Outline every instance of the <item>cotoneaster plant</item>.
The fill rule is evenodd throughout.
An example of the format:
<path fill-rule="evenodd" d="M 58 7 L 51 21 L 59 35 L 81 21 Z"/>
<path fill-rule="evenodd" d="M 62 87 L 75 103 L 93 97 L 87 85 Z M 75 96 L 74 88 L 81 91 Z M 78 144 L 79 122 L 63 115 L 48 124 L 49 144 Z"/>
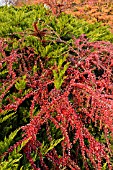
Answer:
<path fill-rule="evenodd" d="M 0 131 L 2 132 L 0 137 L 2 146 L 0 152 L 1 165 L 5 168 L 31 169 L 48 169 L 70 169 L 100 169 L 112 169 L 113 165 L 113 151 L 113 97 L 112 99 L 113 91 L 112 85 L 113 83 L 112 73 L 113 75 L 113 43 L 102 41 L 90 42 L 86 35 L 78 36 L 85 31 L 90 34 L 86 25 L 83 30 L 80 29 L 80 21 L 75 22 L 74 17 L 62 14 L 57 18 L 53 18 L 53 20 L 48 23 L 45 22 L 44 18 L 33 22 L 33 29 L 25 30 L 21 32 L 13 32 L 5 35 L 5 38 L 0 39 L 0 96 L 0 118 L 1 124 Z M 102 39 L 98 36 L 96 36 L 98 40 Z M 9 8 L 10 12 L 15 9 Z M 29 10 L 30 7 L 25 8 L 25 10 Z M 92 24 L 90 28 L 94 30 Z M 74 28 L 78 25 L 75 31 Z"/>
<path fill-rule="evenodd" d="M 109 42 L 100 41 L 94 42 L 89 42 L 85 35 L 81 35 L 77 40 L 73 35 L 72 40 L 72 44 L 68 46 L 68 52 L 66 56 L 61 56 L 64 58 L 59 58 L 56 64 L 47 68 L 45 63 L 49 60 L 47 56 L 43 57 L 36 54 L 33 49 L 29 47 L 25 47 L 22 49 L 12 49 L 9 53 L 7 50 L 7 42 L 1 39 L 1 59 L 0 63 L 1 75 L 1 106 L 0 110 L 3 116 L 5 113 L 12 114 L 12 112 L 16 112 L 16 118 L 12 117 L 13 121 L 17 121 L 17 125 L 13 125 L 13 128 L 20 126 L 21 130 L 19 140 L 16 136 L 16 142 L 5 152 L 1 154 L 2 161 L 6 161 L 7 157 L 12 151 L 20 146 L 22 142 L 28 141 L 27 142 L 20 152 L 26 159 L 27 165 L 29 161 L 32 168 L 37 170 L 42 169 L 88 169 L 101 169 L 105 167 L 112 170 L 112 159 L 113 115 L 113 87 L 112 89 L 113 80 L 112 76 L 113 72 L 113 45 Z M 22 119 L 20 122 L 20 118 L 24 117 L 24 112 L 30 114 L 26 124 Z M 20 156 L 18 163 L 20 168 L 24 163 Z M 63 43 L 66 45 L 67 41 L 61 40 L 55 43 Z"/>

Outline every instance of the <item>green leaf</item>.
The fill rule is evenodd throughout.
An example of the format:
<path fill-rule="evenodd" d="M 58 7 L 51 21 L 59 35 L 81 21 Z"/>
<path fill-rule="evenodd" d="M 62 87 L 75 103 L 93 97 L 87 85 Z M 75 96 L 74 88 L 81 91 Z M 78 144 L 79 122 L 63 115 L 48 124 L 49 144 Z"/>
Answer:
<path fill-rule="evenodd" d="M 64 137 L 56 140 L 55 139 L 51 141 L 49 147 L 48 145 L 44 145 L 44 141 L 41 147 L 41 151 L 42 155 L 45 155 L 56 146 L 63 140 L 64 140 Z"/>
<path fill-rule="evenodd" d="M 21 128 L 17 129 L 13 132 L 12 131 L 8 138 L 7 139 L 5 136 L 4 141 L 0 141 L 0 155 L 8 149 L 12 142 L 15 137 L 20 129 Z"/>
<path fill-rule="evenodd" d="M 37 66 L 35 64 L 33 67 L 33 74 L 37 72 Z"/>
<path fill-rule="evenodd" d="M 16 82 L 15 87 L 17 90 L 24 90 L 26 86 L 26 82 L 25 78 L 26 80 L 26 76 L 25 74 L 22 78 L 21 80 L 20 78 L 20 80 Z"/>
<path fill-rule="evenodd" d="M 56 89 L 60 89 L 61 86 L 63 82 L 66 77 L 67 76 L 64 76 L 65 73 L 70 63 L 71 62 L 66 63 L 63 68 L 62 65 L 64 62 L 65 60 L 66 62 L 66 55 L 64 58 L 60 58 L 58 64 L 57 69 L 55 70 L 53 70 L 54 82 L 55 87 Z"/>
<path fill-rule="evenodd" d="M 0 123 L 2 123 L 13 116 L 16 112 L 12 113 L 8 114 L 10 115 L 6 115 L 2 118 L 0 118 Z"/>
<path fill-rule="evenodd" d="M 107 162 L 105 163 L 104 164 L 102 168 L 102 170 L 107 170 Z"/>

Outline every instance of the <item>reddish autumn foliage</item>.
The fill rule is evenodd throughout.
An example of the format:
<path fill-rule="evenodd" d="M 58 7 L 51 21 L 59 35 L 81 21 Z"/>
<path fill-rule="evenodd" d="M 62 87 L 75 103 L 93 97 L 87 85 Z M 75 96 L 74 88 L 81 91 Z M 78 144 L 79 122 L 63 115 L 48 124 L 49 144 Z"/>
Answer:
<path fill-rule="evenodd" d="M 71 8 L 72 7 L 72 3 L 74 3 L 74 0 L 32 0 L 34 1 L 28 0 L 27 1 L 25 0 L 26 1 L 21 0 L 17 0 L 15 4 L 17 6 L 21 6 L 27 4 L 25 5 L 37 4 L 41 4 L 39 3 L 45 4 L 50 8 L 53 14 L 58 16 L 60 13 L 66 10 Z"/>
<path fill-rule="evenodd" d="M 9 71 L 7 78 L 2 78 L 2 83 L 7 87 L 1 96 L 1 102 L 9 90 L 14 87 L 15 81 L 21 76 L 26 75 L 26 88 L 30 88 L 30 91 L 22 97 L 22 90 L 19 91 L 19 97 L 14 96 L 14 100 L 8 100 L 7 104 L 2 105 L 1 111 L 9 110 L 13 110 L 17 111 L 19 107 L 26 99 L 30 99 L 30 123 L 22 127 L 23 135 L 23 139 L 8 150 L 9 153 L 23 141 L 30 138 L 29 142 L 24 147 L 23 151 L 30 163 L 34 169 L 50 169 L 48 162 L 51 164 L 51 168 L 59 169 L 64 168 L 80 170 L 81 165 L 86 169 L 90 169 L 92 166 L 96 169 L 101 170 L 104 162 L 107 162 L 108 168 L 112 169 L 110 158 L 112 154 L 110 143 L 111 143 L 111 138 L 113 134 L 113 65 L 113 45 L 109 42 L 89 42 L 85 35 L 83 35 L 77 39 L 73 38 L 74 43 L 69 48 L 69 54 L 65 62 L 71 62 L 65 74 L 66 77 L 60 89 L 56 89 L 54 86 L 54 81 L 52 69 L 57 69 L 55 65 L 53 68 L 46 68 L 46 63 L 48 58 L 43 59 L 35 54 L 32 48 L 25 48 L 21 50 L 12 50 L 9 55 L 4 52 L 7 45 L 1 40 L 0 48 L 3 58 L 0 63 L 0 68 L 2 68 L 3 63 L 6 62 L 6 66 Z M 64 138 L 59 145 L 51 149 L 45 154 L 42 153 L 43 139 L 46 143 L 50 143 L 54 139 L 56 140 L 63 137 Z M 33 73 L 32 69 L 34 65 L 38 65 L 39 69 Z M 37 154 L 37 159 L 34 163 L 32 156 L 33 152 Z M 18 69 L 14 70 L 13 67 L 13 63 L 19 64 Z M 35 112 L 36 106 L 38 110 Z"/>
<path fill-rule="evenodd" d="M 101 22 L 102 25 L 109 25 L 110 27 L 110 31 L 113 32 L 113 1 L 111 0 L 88 0 L 82 1 L 77 4 L 77 1 L 75 0 L 75 5 L 69 10 L 64 11 L 69 14 L 69 13 L 77 17 L 77 18 L 81 18 L 86 20 L 86 21 L 90 23 Z"/>

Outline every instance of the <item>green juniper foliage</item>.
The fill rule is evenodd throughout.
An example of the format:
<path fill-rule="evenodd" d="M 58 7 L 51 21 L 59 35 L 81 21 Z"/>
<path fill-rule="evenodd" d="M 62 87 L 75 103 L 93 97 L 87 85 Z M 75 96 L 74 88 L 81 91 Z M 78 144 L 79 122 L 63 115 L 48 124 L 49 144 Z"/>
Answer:
<path fill-rule="evenodd" d="M 12 131 L 8 138 L 6 138 L 5 136 L 4 141 L 0 141 L 0 155 L 4 153 L 6 150 L 7 152 L 7 150 L 11 144 L 13 140 L 17 134 L 20 129 L 15 130 L 13 133 Z"/>
<path fill-rule="evenodd" d="M 14 150 L 13 152 L 9 153 L 9 155 L 6 161 L 3 156 L 1 161 L 0 168 L 2 170 L 6 170 L 6 169 L 10 170 L 13 169 L 17 170 L 18 168 L 23 169 L 23 167 L 22 165 L 20 168 L 20 162 L 20 161 L 23 156 L 21 152 L 22 148 L 28 143 L 29 139 L 28 139 L 24 141 L 15 149 Z M 9 135 L 9 138 L 5 138 L 3 142 L 1 140 L 0 145 L 1 149 L 2 148 L 2 153 L 4 149 L 6 152 L 6 147 L 7 149 L 10 145 L 10 144 L 13 140 L 15 136 L 20 129 L 19 129 L 17 130 L 16 130 Z M 29 165 L 26 166 L 30 167 Z M 1 150 L 0 151 L 1 153 Z"/>
<path fill-rule="evenodd" d="M 89 24 L 85 21 L 82 19 L 78 19 L 70 15 L 63 13 L 57 18 L 50 14 L 49 15 L 50 11 L 46 10 L 42 5 L 39 6 L 37 5 L 33 6 L 25 6 L 20 8 L 12 7 L 14 6 L 8 7 L 4 7 L 0 8 L 0 36 L 2 37 L 11 36 L 12 33 L 15 33 L 13 36 L 16 37 L 21 36 L 17 34 L 16 33 L 21 32 L 25 31 L 30 32 L 30 30 L 34 30 L 33 29 L 32 25 L 34 21 L 38 21 L 40 18 L 40 21 L 38 25 L 39 27 L 39 29 L 41 29 L 46 25 L 50 25 L 60 36 L 66 40 L 69 40 L 73 34 L 75 37 L 79 37 L 82 34 L 86 34 L 88 37 L 94 41 L 97 40 L 104 40 L 113 42 L 113 34 L 110 33 L 107 26 L 101 26 L 101 24 L 97 22 L 94 24 Z"/>
<path fill-rule="evenodd" d="M 21 80 L 17 81 L 15 84 L 15 88 L 18 90 L 24 90 L 26 85 L 26 80 L 25 82 L 26 76 L 27 75 L 24 75 Z"/>
<path fill-rule="evenodd" d="M 60 89 L 61 86 L 63 82 L 66 77 L 67 76 L 64 76 L 65 73 L 70 63 L 69 62 L 64 65 L 62 69 L 62 64 L 63 64 L 65 60 L 66 62 L 66 57 L 63 58 L 59 58 L 57 69 L 53 70 L 54 82 L 54 86 L 55 84 L 56 89 Z"/>

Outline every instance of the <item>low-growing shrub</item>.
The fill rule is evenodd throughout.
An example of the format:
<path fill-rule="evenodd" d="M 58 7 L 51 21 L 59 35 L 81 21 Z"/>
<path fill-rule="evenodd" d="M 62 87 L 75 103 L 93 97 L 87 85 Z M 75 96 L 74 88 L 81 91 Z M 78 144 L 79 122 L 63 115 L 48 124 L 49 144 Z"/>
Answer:
<path fill-rule="evenodd" d="M 11 129 L 21 127 L 20 139 L 16 137 L 17 142 L 1 155 L 5 158 L 1 157 L 4 162 L 7 156 L 23 142 L 27 140 L 27 142 L 20 152 L 25 155 L 30 164 L 33 169 L 92 169 L 102 169 L 103 166 L 112 170 L 112 156 L 113 110 L 113 87 L 112 89 L 113 80 L 112 76 L 113 72 L 113 45 L 109 42 L 100 41 L 94 42 L 89 42 L 87 38 L 83 35 L 76 39 L 74 36 L 72 44 L 68 46 L 68 55 L 59 58 L 54 65 L 47 68 L 45 63 L 49 60 L 47 56 L 43 57 L 38 55 L 29 47 L 25 47 L 22 49 L 13 49 L 7 54 L 7 43 L 1 40 L 1 59 L 0 63 L 1 75 L 1 108 L 0 110 L 2 114 L 3 126 L 7 120 L 7 116 L 15 112 L 16 117 L 11 116 L 11 122 L 16 123 L 12 125 Z M 19 166 L 24 165 L 23 159 L 19 158 Z M 60 42 L 55 43 L 64 43 L 66 46 L 66 41 L 60 39 Z M 27 121 L 27 116 L 29 113 L 29 118 Z M 8 134 L 3 133 L 7 136 Z"/>
<path fill-rule="evenodd" d="M 73 34 L 76 38 L 78 37 L 82 34 L 86 34 L 89 39 L 90 37 L 91 41 L 104 40 L 108 41 L 113 42 L 113 34 L 109 32 L 109 27 L 107 26 L 102 26 L 101 23 L 95 22 L 97 23 L 91 24 L 90 24 L 82 19 L 79 19 L 71 15 L 66 15 L 68 14 L 62 13 L 56 19 L 56 16 L 51 13 L 51 9 L 49 10 L 45 9 L 43 5 L 36 5 L 34 6 L 26 6 L 18 8 L 12 6 L 10 7 L 4 7 L 0 8 L 0 37 L 8 37 L 13 35 L 14 38 L 20 38 L 20 35 L 18 35 L 18 31 L 19 33 L 20 31 L 21 35 L 27 32 L 27 33 L 31 33 L 33 30 L 32 23 L 37 21 L 39 29 L 42 29 L 49 26 L 57 32 L 61 37 L 65 37 L 65 40 L 70 40 Z"/>
<path fill-rule="evenodd" d="M 24 170 L 29 169 L 43 170 L 56 169 L 71 169 L 75 170 L 86 169 L 108 169 L 112 170 L 113 164 L 113 86 L 113 44 L 106 41 L 99 41 L 91 42 L 91 36 L 95 40 L 101 40 L 106 37 L 100 30 L 100 34 L 94 37 L 95 28 L 108 31 L 108 36 L 111 35 L 110 41 L 112 42 L 112 36 L 106 28 L 98 25 L 90 25 L 83 21 L 77 20 L 70 15 L 66 15 L 63 13 L 56 18 L 50 14 L 48 15 L 46 10 L 42 13 L 42 19 L 38 18 L 35 22 L 29 19 L 28 30 L 25 25 L 23 30 L 19 32 L 15 32 L 15 30 L 9 31 L 10 26 L 0 40 L 0 121 L 1 125 L 0 128 L 1 134 L 0 151 L 1 167 L 5 169 L 11 169 L 15 168 Z M 27 11 L 36 12 L 34 7 L 29 6 L 18 9 L 13 7 L 7 8 L 11 13 L 23 9 Z M 21 29 L 23 25 L 15 27 Z M 39 11 L 41 7 L 36 7 Z M 1 36 L 3 31 L 1 28 Z"/>
<path fill-rule="evenodd" d="M 76 4 L 76 0 L 75 1 L 75 5 L 70 9 L 68 9 L 64 12 L 69 13 L 70 13 L 78 18 L 81 18 L 85 20 L 90 23 L 101 22 L 101 25 L 109 25 L 110 28 L 109 28 L 112 33 L 113 33 L 113 1 L 109 0 L 111 1 L 105 0 L 107 1 L 99 1 L 101 0 L 97 1 L 95 0 L 91 1 L 91 0 L 89 2 L 87 1 L 81 2 L 78 4 Z"/>

